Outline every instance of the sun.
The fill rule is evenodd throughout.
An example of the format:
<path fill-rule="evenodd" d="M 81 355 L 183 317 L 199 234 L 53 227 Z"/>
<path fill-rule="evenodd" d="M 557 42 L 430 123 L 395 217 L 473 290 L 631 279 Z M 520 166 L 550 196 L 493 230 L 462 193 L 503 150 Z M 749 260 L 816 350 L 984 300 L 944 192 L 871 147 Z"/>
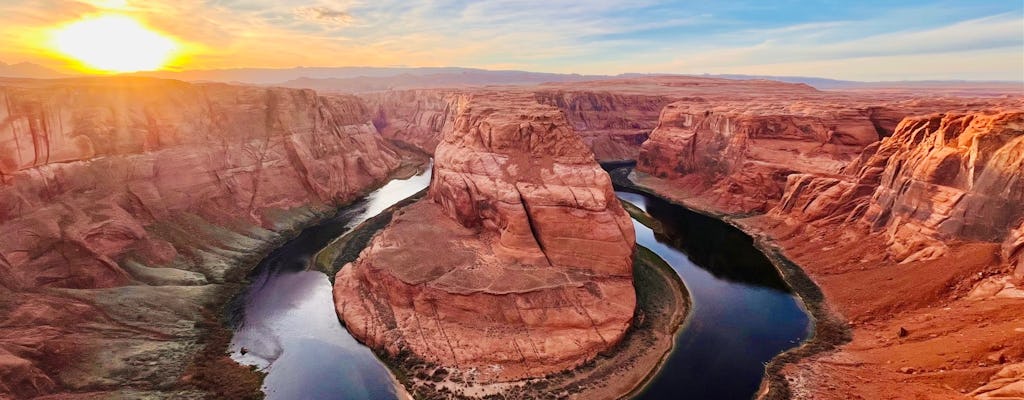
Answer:
<path fill-rule="evenodd" d="M 119 15 L 104 15 L 83 19 L 58 29 L 53 35 L 53 46 L 57 51 L 82 63 L 88 68 L 103 72 L 120 73 L 161 69 L 171 58 L 179 46 L 174 40 L 150 29 L 130 17 Z"/>

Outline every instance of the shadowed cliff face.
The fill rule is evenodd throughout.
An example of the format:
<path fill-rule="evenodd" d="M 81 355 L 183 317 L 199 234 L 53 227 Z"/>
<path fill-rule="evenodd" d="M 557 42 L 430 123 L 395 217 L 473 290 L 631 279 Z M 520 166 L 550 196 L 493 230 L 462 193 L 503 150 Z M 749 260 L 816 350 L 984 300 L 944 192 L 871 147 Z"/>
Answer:
<path fill-rule="evenodd" d="M 665 107 L 657 127 L 640 149 L 637 170 L 660 178 L 672 180 L 678 188 L 719 210 L 734 213 L 764 213 L 774 207 L 782 196 L 791 174 L 837 175 L 858 158 L 867 147 L 892 134 L 903 117 L 962 109 L 972 110 L 1013 103 L 1014 99 L 903 99 L 890 97 L 795 91 L 782 87 L 751 95 L 751 100 L 740 97 L 700 98 L 675 102 Z"/>
<path fill-rule="evenodd" d="M 631 271 L 634 234 L 630 219 L 616 199 L 609 179 L 558 109 L 536 103 L 532 97 L 506 94 L 477 93 L 458 97 L 457 116 L 436 151 L 434 173 L 428 198 L 403 210 L 371 243 L 358 260 L 340 270 L 335 287 L 337 312 L 360 341 L 394 356 L 408 351 L 421 359 L 465 371 L 477 368 L 474 379 L 483 382 L 516 380 L 561 371 L 580 365 L 621 340 L 632 318 L 635 302 Z"/>
<path fill-rule="evenodd" d="M 1024 221 L 1022 221 L 1020 226 L 1014 230 L 1008 235 L 1006 240 L 1003 245 L 1002 251 L 1003 256 L 1014 268 L 1014 277 L 1018 279 L 1024 279 Z"/>
<path fill-rule="evenodd" d="M 534 95 L 538 102 L 554 106 L 563 111 L 572 126 L 594 153 L 596 159 L 601 162 L 612 161 L 636 160 L 641 144 L 648 139 L 650 132 L 655 128 L 662 108 L 671 101 L 667 96 L 632 94 L 624 94 L 602 91 L 539 90 Z"/>
<path fill-rule="evenodd" d="M 399 155 L 378 136 L 366 107 L 355 97 L 319 96 L 308 90 L 274 89 L 142 79 L 97 79 L 41 82 L 14 82 L 0 88 L 0 228 L 5 237 L 0 243 L 0 313 L 10 317 L 0 328 L 0 376 L 4 377 L 0 390 L 26 396 L 61 390 L 103 390 L 125 386 L 142 390 L 173 386 L 196 350 L 201 331 L 187 321 L 204 321 L 223 290 L 219 285 L 239 281 L 264 248 L 283 240 L 282 234 L 311 221 L 384 181 L 400 163 Z"/>
<path fill-rule="evenodd" d="M 373 123 L 384 137 L 410 144 L 432 155 L 443 136 L 444 130 L 455 121 L 458 91 L 454 90 L 435 89 L 433 90 L 416 90 L 394 91 L 359 95 L 368 106 L 373 116 Z"/>

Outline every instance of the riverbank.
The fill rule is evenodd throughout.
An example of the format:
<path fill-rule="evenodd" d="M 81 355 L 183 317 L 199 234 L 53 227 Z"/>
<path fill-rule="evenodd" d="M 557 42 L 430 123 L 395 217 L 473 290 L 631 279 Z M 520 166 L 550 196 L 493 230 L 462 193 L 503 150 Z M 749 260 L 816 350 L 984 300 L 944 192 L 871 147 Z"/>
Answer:
<path fill-rule="evenodd" d="M 184 395 L 180 398 L 204 398 L 211 395 L 217 398 L 248 399 L 261 399 L 266 395 L 261 391 L 266 373 L 253 366 L 242 365 L 232 359 L 229 349 L 237 322 L 240 297 L 248 287 L 254 268 L 277 249 L 300 235 L 305 229 L 315 226 L 335 217 L 348 204 L 341 204 L 330 207 L 304 207 L 280 214 L 280 225 L 288 227 L 263 240 L 251 240 L 245 244 L 245 252 L 237 251 L 238 256 L 222 261 L 227 265 L 233 265 L 228 282 L 209 290 L 207 295 L 194 301 L 205 306 L 200 319 L 195 322 L 195 330 L 199 331 L 194 346 L 199 349 L 176 385 L 175 392 Z M 402 164 L 389 178 L 363 190 L 349 204 L 355 203 L 362 197 L 396 179 L 405 179 L 417 174 L 428 164 L 429 158 L 421 153 L 402 151 Z M 180 373 L 181 369 L 172 372 L 169 367 L 167 373 Z"/>
<path fill-rule="evenodd" d="M 765 376 L 757 397 L 767 399 L 789 399 L 792 395 L 788 383 L 781 372 L 785 366 L 805 358 L 825 352 L 851 340 L 850 329 L 836 313 L 830 309 L 821 290 L 809 276 L 797 265 L 784 256 L 782 248 L 768 236 L 761 234 L 737 220 L 747 215 L 738 216 L 715 212 L 712 207 L 692 201 L 683 195 L 672 196 L 670 187 L 654 189 L 636 181 L 631 168 L 618 168 L 608 172 L 616 185 L 653 196 L 696 212 L 725 222 L 741 230 L 751 237 L 756 247 L 766 255 L 789 286 L 800 299 L 811 316 L 813 323 L 813 334 L 801 345 L 777 356 L 765 367 Z"/>
<path fill-rule="evenodd" d="M 498 394 L 506 398 L 619 398 L 628 397 L 642 387 L 647 380 L 656 375 L 662 363 L 671 351 L 676 334 L 682 326 L 690 306 L 690 301 L 684 284 L 670 266 L 649 250 L 638 246 L 634 262 L 634 279 L 638 303 L 633 325 L 619 345 L 577 369 L 539 379 L 483 385 L 465 383 L 464 375 L 471 372 L 437 367 L 407 354 L 392 358 L 386 354 L 378 354 L 402 385 L 417 398 L 479 398 Z M 388 225 L 394 213 L 422 197 L 422 192 L 399 203 L 360 225 L 319 252 L 314 259 L 312 267 L 333 275 L 347 263 L 353 261 L 377 231 Z M 651 222 L 650 217 L 640 212 L 634 216 Z M 638 213 L 634 206 L 631 214 Z"/>

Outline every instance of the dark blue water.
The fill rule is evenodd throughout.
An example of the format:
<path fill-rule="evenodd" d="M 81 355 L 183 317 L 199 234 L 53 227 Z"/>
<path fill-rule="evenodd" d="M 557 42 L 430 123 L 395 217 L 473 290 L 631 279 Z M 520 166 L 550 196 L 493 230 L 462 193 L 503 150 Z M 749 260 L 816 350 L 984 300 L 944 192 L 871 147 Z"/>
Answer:
<path fill-rule="evenodd" d="M 767 259 L 753 245 L 745 234 L 726 224 L 643 194 L 617 192 L 619 197 L 644 209 L 665 226 L 665 235 L 656 235 L 650 229 L 634 221 L 638 243 L 654 251 L 678 272 L 692 295 L 693 308 L 677 340 L 676 347 L 660 373 L 638 397 L 648 399 L 748 399 L 755 393 L 763 375 L 763 364 L 779 353 L 800 343 L 810 331 L 807 315 Z M 269 399 L 396 399 L 400 395 L 386 368 L 371 351 L 353 339 L 335 317 L 330 280 L 323 273 L 306 269 L 311 257 L 325 245 L 358 224 L 428 185 L 429 171 L 410 180 L 395 180 L 322 224 L 306 230 L 268 256 L 251 274 L 252 285 L 237 299 L 236 328 L 231 345 L 232 357 L 243 364 L 253 365 L 268 373 L 263 389 Z"/>
<path fill-rule="evenodd" d="M 323 272 L 308 270 L 309 262 L 318 251 L 353 227 L 377 215 L 385 209 L 427 187 L 430 180 L 430 167 L 424 173 L 405 180 L 394 180 L 344 210 L 331 219 L 308 229 L 273 252 L 259 264 L 250 276 L 251 284 L 235 301 L 234 319 L 235 331 L 230 347 L 233 359 L 244 365 L 252 365 L 267 373 L 263 388 L 267 399 L 298 400 L 390 400 L 398 398 L 398 388 L 387 369 L 371 350 L 356 341 L 339 322 L 335 313 L 331 283 Z"/>
<path fill-rule="evenodd" d="M 692 298 L 692 309 L 677 339 L 674 350 L 661 371 L 638 397 L 644 399 L 750 399 L 756 392 L 764 373 L 764 364 L 780 353 L 798 345 L 809 335 L 811 325 L 802 304 L 789 290 L 767 258 L 754 247 L 750 238 L 732 226 L 647 195 L 619 191 L 618 197 L 645 210 L 664 226 L 665 235 L 657 235 L 650 229 L 634 220 L 638 244 L 648 248 L 664 259 L 682 278 Z"/>

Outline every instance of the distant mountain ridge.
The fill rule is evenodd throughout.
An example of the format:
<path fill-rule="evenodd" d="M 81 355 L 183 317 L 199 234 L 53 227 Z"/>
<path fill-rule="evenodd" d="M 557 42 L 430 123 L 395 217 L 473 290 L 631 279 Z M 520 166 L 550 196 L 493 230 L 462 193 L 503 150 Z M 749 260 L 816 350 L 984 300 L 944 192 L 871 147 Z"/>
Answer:
<path fill-rule="evenodd" d="M 300 88 L 339 92 L 364 92 L 396 89 L 437 88 L 498 85 L 533 85 L 537 84 L 670 75 L 696 76 L 740 80 L 760 79 L 806 84 L 820 90 L 943 90 L 950 93 L 997 93 L 1009 91 L 1024 91 L 1024 82 L 943 80 L 866 82 L 814 77 L 729 74 L 666 74 L 628 73 L 616 75 L 590 75 L 536 72 L 512 70 L 490 70 L 475 68 L 450 67 L 297 67 L 280 69 L 270 68 L 245 68 L 177 71 L 152 71 L 123 74 L 127 76 L 149 77 L 196 82 L 218 82 Z M 73 77 L 40 65 L 26 62 L 11 64 L 0 63 L 0 77 L 46 79 Z"/>
<path fill-rule="evenodd" d="M 15 78 L 47 79 L 62 78 L 69 76 L 37 64 L 26 62 L 11 64 L 0 62 L 0 77 Z"/>
<path fill-rule="evenodd" d="M 290 86 L 294 81 L 313 82 L 319 80 L 353 80 L 358 79 L 382 82 L 387 77 L 407 84 L 420 79 L 425 82 L 438 81 L 450 84 L 509 84 L 538 83 L 552 81 L 591 80 L 604 78 L 608 75 L 590 75 L 547 73 L 509 70 L 491 70 L 455 67 L 318 67 L 312 68 L 298 67 L 285 69 L 253 68 L 183 71 L 176 72 L 166 71 L 140 72 L 129 75 L 175 79 L 189 81 L 205 81 L 234 82 L 265 85 L 279 85 Z M 333 82 L 334 85 L 350 86 L 355 83 Z M 373 83 L 369 86 L 379 86 L 381 83 Z"/>

